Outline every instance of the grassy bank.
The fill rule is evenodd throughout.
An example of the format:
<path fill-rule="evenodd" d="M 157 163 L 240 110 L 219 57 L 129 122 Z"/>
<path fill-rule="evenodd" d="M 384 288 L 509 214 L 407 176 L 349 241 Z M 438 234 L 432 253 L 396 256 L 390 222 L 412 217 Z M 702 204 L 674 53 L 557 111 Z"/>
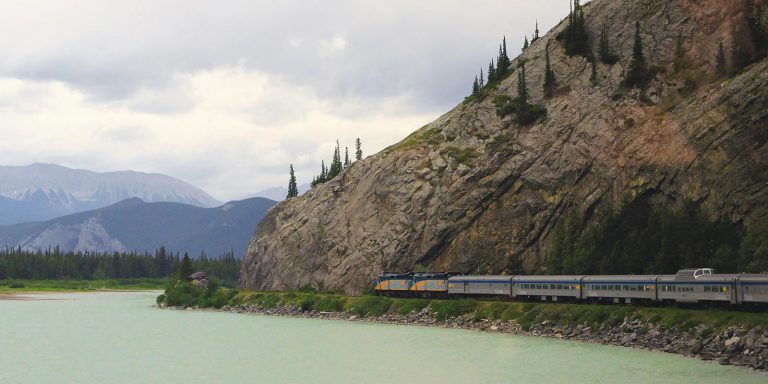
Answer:
<path fill-rule="evenodd" d="M 23 292 L 56 292 L 79 291 L 108 290 L 159 290 L 164 288 L 168 280 L 164 278 L 133 278 L 129 279 L 80 280 L 0 280 L 0 293 Z"/>
<path fill-rule="evenodd" d="M 361 317 L 394 314 L 404 315 L 427 308 L 439 320 L 466 315 L 478 320 L 491 320 L 514 321 L 526 329 L 533 324 L 547 321 L 559 324 L 584 324 L 594 328 L 604 325 L 619 325 L 626 319 L 638 319 L 651 324 L 659 324 L 665 328 L 674 328 L 684 332 L 696 328 L 703 334 L 732 325 L 768 329 L 768 314 L 737 311 L 664 307 L 647 307 L 616 305 L 604 305 L 491 301 L 468 299 L 439 300 L 390 298 L 374 296 L 347 296 L 335 294 L 296 292 L 245 292 L 229 291 L 219 294 L 216 304 L 200 306 L 233 306 L 244 304 L 257 306 L 262 308 L 295 307 L 306 311 L 327 312 L 347 312 Z"/>

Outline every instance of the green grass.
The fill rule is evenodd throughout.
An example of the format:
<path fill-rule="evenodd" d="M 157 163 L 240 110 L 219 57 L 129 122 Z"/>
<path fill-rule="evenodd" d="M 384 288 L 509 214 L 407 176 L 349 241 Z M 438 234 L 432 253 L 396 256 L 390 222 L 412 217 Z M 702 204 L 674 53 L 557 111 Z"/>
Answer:
<path fill-rule="evenodd" d="M 378 296 L 362 296 L 352 299 L 349 305 L 348 310 L 352 313 L 359 316 L 378 316 L 387 313 L 392 305 L 392 299 Z"/>
<path fill-rule="evenodd" d="M 439 300 L 394 298 L 365 295 L 361 296 L 346 296 L 337 294 L 294 292 L 241 292 L 231 300 L 231 304 L 245 303 L 267 308 L 294 305 L 302 309 L 326 312 L 340 312 L 345 311 L 360 316 L 377 316 L 388 313 L 406 315 L 427 308 L 439 321 L 464 315 L 471 315 L 477 321 L 486 319 L 490 320 L 513 321 L 527 329 L 533 324 L 548 321 L 563 325 L 583 324 L 596 329 L 603 325 L 614 326 L 619 325 L 626 319 L 638 319 L 651 324 L 658 324 L 665 328 L 675 328 L 684 332 L 699 329 L 699 334 L 707 335 L 732 325 L 768 329 L 768 313 L 758 313 L 737 311 L 706 309 L 692 309 L 669 307 L 649 307 L 626 305 L 559 303 L 519 302 L 466 299 Z"/>
<path fill-rule="evenodd" d="M 387 154 L 394 151 L 405 150 L 418 147 L 427 144 L 425 145 L 433 146 L 438 144 L 442 141 L 442 137 L 438 135 L 442 132 L 442 128 L 434 127 L 433 128 L 427 129 L 423 131 L 419 130 L 408 136 L 400 142 L 388 147 L 384 150 Z"/>
<path fill-rule="evenodd" d="M 0 293 L 21 292 L 31 292 L 40 291 L 44 292 L 110 290 L 156 290 L 163 289 L 167 282 L 167 279 L 159 278 L 134 278 L 130 279 L 83 280 L 17 280 L 19 279 L 0 280 Z"/>
<path fill-rule="evenodd" d="M 478 157 L 478 152 L 473 148 L 461 148 L 453 146 L 450 146 L 444 149 L 446 155 L 455 159 L 459 162 L 467 165 L 471 164 L 474 159 Z"/>
<path fill-rule="evenodd" d="M 395 299 L 393 303 L 393 307 L 399 315 L 407 315 L 413 312 L 418 312 L 425 308 L 429 306 L 431 300 L 423 299 Z"/>

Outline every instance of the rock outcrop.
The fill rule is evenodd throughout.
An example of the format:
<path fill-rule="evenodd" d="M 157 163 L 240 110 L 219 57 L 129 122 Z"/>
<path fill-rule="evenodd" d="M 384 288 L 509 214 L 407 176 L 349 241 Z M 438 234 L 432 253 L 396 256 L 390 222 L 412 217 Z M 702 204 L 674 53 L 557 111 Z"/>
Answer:
<path fill-rule="evenodd" d="M 568 57 L 554 35 L 566 25 L 562 22 L 511 62 L 514 69 L 524 59 L 532 100 L 547 107 L 547 118 L 524 128 L 496 114 L 494 95 L 516 95 L 517 70 L 481 101 L 470 99 L 393 146 L 353 164 L 334 179 L 271 209 L 258 226 L 246 254 L 241 273 L 241 286 L 257 289 L 291 289 L 309 283 L 359 294 L 376 274 L 384 270 L 409 270 L 418 263 L 435 269 L 474 273 L 531 272 L 541 267 L 553 228 L 574 207 L 594 221 L 625 200 L 649 195 L 657 205 L 688 199 L 699 203 L 712 215 L 733 222 L 750 223 L 768 218 L 768 59 L 754 63 L 730 78 L 710 81 L 720 40 L 728 46 L 749 31 L 746 21 L 754 0 L 643 0 L 594 0 L 585 7 L 591 41 L 595 44 L 600 26 L 607 25 L 612 45 L 622 59 L 614 65 L 597 64 L 598 85 L 591 85 L 591 64 L 581 56 Z M 620 85 L 629 65 L 636 19 L 642 22 L 642 36 L 648 61 L 659 71 L 642 98 L 636 90 L 623 90 Z M 547 44 L 559 87 L 552 99 L 543 100 L 544 55 Z M 682 38 L 688 74 L 683 76 L 673 70 L 678 39 Z M 747 38 L 738 49 L 754 50 Z"/>

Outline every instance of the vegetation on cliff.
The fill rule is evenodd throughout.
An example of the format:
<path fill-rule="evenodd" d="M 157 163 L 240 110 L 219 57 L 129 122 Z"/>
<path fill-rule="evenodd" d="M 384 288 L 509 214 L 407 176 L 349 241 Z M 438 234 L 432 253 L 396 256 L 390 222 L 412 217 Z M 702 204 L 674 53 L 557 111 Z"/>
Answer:
<path fill-rule="evenodd" d="M 758 224 L 748 227 L 711 219 L 698 203 L 686 201 L 678 208 L 667 206 L 655 206 L 648 199 L 638 198 L 625 205 L 615 213 L 611 213 L 592 224 L 585 224 L 584 219 L 578 211 L 572 210 L 567 214 L 566 219 L 555 225 L 545 267 L 538 272 L 556 274 L 671 274 L 682 268 L 705 265 L 714 268 L 720 273 L 757 272 L 768 271 L 768 223 Z"/>
<path fill-rule="evenodd" d="M 313 188 L 332 179 L 338 175 L 344 169 L 350 166 L 354 162 L 350 160 L 348 147 L 345 147 L 345 153 L 343 161 L 342 159 L 339 141 L 337 140 L 329 167 L 326 168 L 324 160 L 321 163 L 321 170 L 319 175 L 313 177 L 311 184 Z M 356 148 L 356 152 L 355 159 L 359 161 L 362 157 L 361 141 L 358 137 L 355 142 Z M 291 165 L 290 171 L 289 188 L 289 198 L 298 195 L 298 189 L 295 189 L 295 195 L 291 196 L 291 189 L 290 185 L 291 181 L 295 184 L 295 176 Z"/>

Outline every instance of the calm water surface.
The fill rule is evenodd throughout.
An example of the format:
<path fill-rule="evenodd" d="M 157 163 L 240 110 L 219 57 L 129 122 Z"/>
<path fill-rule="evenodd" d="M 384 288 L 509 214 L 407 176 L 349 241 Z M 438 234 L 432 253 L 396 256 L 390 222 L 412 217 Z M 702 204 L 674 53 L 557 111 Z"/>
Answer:
<path fill-rule="evenodd" d="M 29 295 L 34 298 L 56 299 L 26 301 L 0 300 L 0 383 L 407 383 L 649 383 L 768 383 L 768 375 L 667 354 L 557 340 L 482 333 L 471 331 L 231 314 L 161 310 L 152 307 L 156 293 L 86 293 Z"/>

